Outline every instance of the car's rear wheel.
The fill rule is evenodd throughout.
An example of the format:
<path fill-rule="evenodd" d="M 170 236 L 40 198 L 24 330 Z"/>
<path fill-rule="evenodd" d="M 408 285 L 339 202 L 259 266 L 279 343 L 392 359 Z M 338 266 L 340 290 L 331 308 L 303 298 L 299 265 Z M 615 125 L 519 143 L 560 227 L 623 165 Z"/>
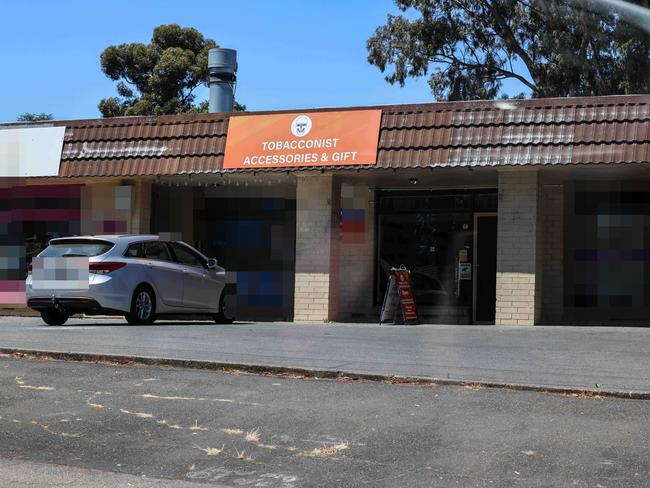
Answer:
<path fill-rule="evenodd" d="M 135 291 L 132 298 L 131 308 L 130 312 L 124 316 L 130 325 L 145 325 L 152 324 L 156 319 L 155 309 L 156 307 L 155 295 L 152 289 L 147 286 L 140 286 Z"/>
<path fill-rule="evenodd" d="M 66 313 L 53 308 L 51 309 L 42 310 L 41 313 L 42 320 L 48 325 L 56 326 L 57 325 L 62 325 L 69 319 L 69 314 Z"/>
<path fill-rule="evenodd" d="M 219 324 L 229 324 L 233 323 L 235 319 L 233 314 L 228 311 L 226 304 L 226 293 L 225 291 L 221 293 L 219 304 L 219 313 L 213 315 L 215 322 Z"/>

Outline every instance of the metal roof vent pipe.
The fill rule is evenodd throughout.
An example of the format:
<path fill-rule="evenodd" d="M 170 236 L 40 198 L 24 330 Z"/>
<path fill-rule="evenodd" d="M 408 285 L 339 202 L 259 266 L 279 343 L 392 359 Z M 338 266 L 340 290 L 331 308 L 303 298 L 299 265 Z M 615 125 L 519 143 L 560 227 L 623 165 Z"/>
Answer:
<path fill-rule="evenodd" d="M 209 96 L 209 113 L 222 112 L 232 112 L 233 110 L 236 80 L 237 62 L 236 58 L 237 52 L 233 49 L 219 48 L 209 49 L 208 58 L 209 82 L 210 95 Z"/>

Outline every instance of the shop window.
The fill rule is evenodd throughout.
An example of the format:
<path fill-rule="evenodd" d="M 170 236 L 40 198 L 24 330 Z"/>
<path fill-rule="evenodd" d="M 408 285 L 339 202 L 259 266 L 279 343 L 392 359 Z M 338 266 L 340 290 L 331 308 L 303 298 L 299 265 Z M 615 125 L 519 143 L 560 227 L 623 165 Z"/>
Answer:
<path fill-rule="evenodd" d="M 24 282 L 28 265 L 34 257 L 46 248 L 50 239 L 80 234 L 80 196 L 83 185 L 29 185 L 12 183 L 0 188 L 0 211 L 5 216 L 0 223 L 0 246 L 2 250 L 0 273 L 0 303 L 7 304 L 24 304 Z"/>
<path fill-rule="evenodd" d="M 459 263 L 471 263 L 473 258 L 474 235 L 473 224 L 474 212 L 495 212 L 497 203 L 496 190 L 482 191 L 450 192 L 422 191 L 400 192 L 378 192 L 377 261 L 375 303 L 380 304 L 387 286 L 390 268 L 404 265 L 410 269 L 416 302 L 421 309 L 437 309 L 442 321 L 452 320 L 462 323 L 471 323 L 473 292 L 471 277 L 459 274 Z"/>
<path fill-rule="evenodd" d="M 650 310 L 650 184 L 647 189 L 639 188 L 639 184 L 576 182 L 573 194 L 568 194 L 565 258 L 565 305 L 568 319 L 573 321 L 600 322 L 611 320 L 645 321 Z"/>
<path fill-rule="evenodd" d="M 211 193 L 203 188 L 188 189 L 154 186 L 152 205 L 152 232 L 184 232 L 182 237 L 208 257 L 217 259 L 220 266 L 226 268 L 226 293 L 234 298 L 228 305 L 239 320 L 292 320 L 294 300 L 295 245 L 296 205 L 294 196 L 278 196 L 276 188 L 268 197 L 261 191 L 255 196 L 205 196 Z M 181 200 L 190 202 L 188 206 L 178 205 Z"/>
<path fill-rule="evenodd" d="M 255 198 L 209 198 L 204 201 L 204 209 L 196 213 L 195 230 L 203 244 L 203 253 L 218 260 L 234 280 L 232 292 L 236 294 L 236 317 L 253 320 L 291 320 L 293 316 L 295 258 L 295 200 L 276 197 Z"/>

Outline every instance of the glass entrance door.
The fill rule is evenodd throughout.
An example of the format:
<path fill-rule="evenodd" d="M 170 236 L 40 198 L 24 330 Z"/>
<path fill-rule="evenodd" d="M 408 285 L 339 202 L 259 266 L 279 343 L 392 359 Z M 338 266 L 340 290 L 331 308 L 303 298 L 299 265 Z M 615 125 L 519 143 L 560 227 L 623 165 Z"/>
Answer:
<path fill-rule="evenodd" d="M 487 190 L 482 192 L 469 190 L 458 192 L 445 192 L 427 191 L 380 194 L 378 203 L 377 282 L 376 295 L 380 301 L 386 288 L 391 267 L 405 266 L 410 270 L 416 304 L 422 321 L 431 323 L 468 324 L 473 323 L 474 233 L 474 212 L 496 210 L 496 192 Z"/>
<path fill-rule="evenodd" d="M 491 213 L 489 214 L 475 214 L 474 230 L 475 236 L 474 243 L 475 247 L 474 272 L 474 323 L 483 324 L 493 324 L 495 320 L 496 302 L 496 268 L 497 246 L 497 214 Z"/>
<path fill-rule="evenodd" d="M 417 306 L 469 306 L 471 302 L 471 292 L 463 282 L 459 288 L 457 277 L 457 267 L 458 257 L 470 256 L 472 240 L 471 229 L 471 214 L 412 214 L 408 215 L 383 215 L 380 220 L 380 288 L 385 288 L 390 268 L 404 265 L 410 270 Z"/>

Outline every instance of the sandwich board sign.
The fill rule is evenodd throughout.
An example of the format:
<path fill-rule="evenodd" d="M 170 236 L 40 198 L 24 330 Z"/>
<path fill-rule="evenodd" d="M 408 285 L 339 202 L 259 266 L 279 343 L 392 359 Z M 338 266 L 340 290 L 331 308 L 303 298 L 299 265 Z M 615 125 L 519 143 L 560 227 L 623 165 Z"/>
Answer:
<path fill-rule="evenodd" d="M 380 323 L 386 323 L 416 325 L 418 322 L 418 316 L 410 278 L 410 272 L 403 264 L 398 268 L 391 268 L 388 286 L 384 298 L 380 318 Z"/>

